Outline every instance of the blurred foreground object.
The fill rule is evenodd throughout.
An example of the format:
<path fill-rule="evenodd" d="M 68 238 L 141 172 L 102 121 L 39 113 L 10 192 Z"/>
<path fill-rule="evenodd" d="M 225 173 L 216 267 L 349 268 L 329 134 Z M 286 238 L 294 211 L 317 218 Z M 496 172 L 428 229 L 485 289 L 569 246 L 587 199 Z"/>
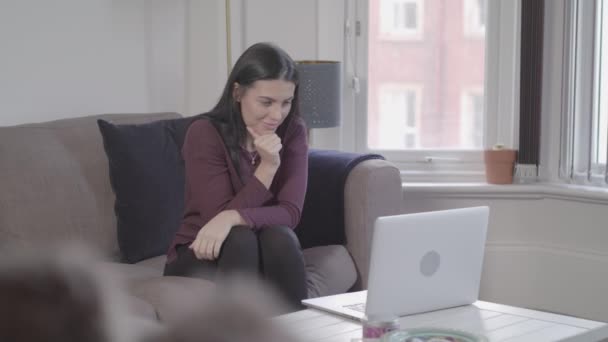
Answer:
<path fill-rule="evenodd" d="M 80 246 L 72 245 L 40 249 L 3 249 L 0 254 L 0 321 L 0 341 L 10 341 L 29 342 L 48 341 L 77 342 L 134 341 L 135 336 L 129 333 L 132 328 L 127 328 L 125 317 L 119 294 L 106 279 L 95 275 L 92 270 L 93 256 Z"/>
<path fill-rule="evenodd" d="M 271 320 L 271 316 L 284 312 L 286 303 L 280 302 L 273 287 L 251 276 L 239 275 L 222 280 L 221 286 L 217 286 L 213 294 L 206 299 L 206 303 L 198 310 L 189 314 L 179 321 L 168 325 L 165 332 L 154 338 L 147 340 L 147 342 L 267 342 L 300 341 L 287 331 L 279 327 Z"/>
<path fill-rule="evenodd" d="M 245 342 L 297 341 L 286 332 L 275 326 L 270 317 L 286 312 L 286 305 L 278 299 L 275 289 L 255 277 L 247 276 L 230 276 L 220 281 L 202 295 L 197 292 L 185 291 L 167 296 L 178 306 L 184 309 L 181 314 L 161 323 L 135 315 L 129 310 L 130 298 L 120 280 L 114 278 L 99 265 L 101 260 L 82 245 L 69 244 L 35 249 L 13 248 L 0 250 L 0 341 L 31 342 L 53 341 L 70 342 L 212 342 Z M 162 277 L 170 280 L 175 277 Z"/>

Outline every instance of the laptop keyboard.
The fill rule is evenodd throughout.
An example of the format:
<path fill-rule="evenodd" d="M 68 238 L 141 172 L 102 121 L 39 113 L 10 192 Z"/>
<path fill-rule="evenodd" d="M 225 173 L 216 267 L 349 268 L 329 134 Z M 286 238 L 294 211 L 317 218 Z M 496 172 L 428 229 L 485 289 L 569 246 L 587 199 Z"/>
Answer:
<path fill-rule="evenodd" d="M 364 313 L 365 311 L 365 303 L 359 303 L 355 304 L 345 305 L 342 307 L 347 308 L 356 311 Z"/>

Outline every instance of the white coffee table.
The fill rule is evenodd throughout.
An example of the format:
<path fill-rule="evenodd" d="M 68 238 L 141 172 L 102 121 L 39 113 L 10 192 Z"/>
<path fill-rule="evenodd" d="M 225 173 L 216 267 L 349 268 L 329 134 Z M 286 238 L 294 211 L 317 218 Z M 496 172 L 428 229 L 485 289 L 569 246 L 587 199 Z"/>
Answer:
<path fill-rule="evenodd" d="M 457 329 L 484 335 L 491 341 L 528 341 L 532 342 L 553 341 L 583 342 L 608 340 L 608 325 L 605 323 L 527 309 L 481 301 L 478 301 L 471 305 L 403 317 L 399 321 L 402 328 L 429 327 L 436 327 Z M 361 323 L 315 309 L 307 309 L 274 318 L 275 323 L 300 337 L 303 341 L 348 342 L 355 338 L 361 338 Z"/>

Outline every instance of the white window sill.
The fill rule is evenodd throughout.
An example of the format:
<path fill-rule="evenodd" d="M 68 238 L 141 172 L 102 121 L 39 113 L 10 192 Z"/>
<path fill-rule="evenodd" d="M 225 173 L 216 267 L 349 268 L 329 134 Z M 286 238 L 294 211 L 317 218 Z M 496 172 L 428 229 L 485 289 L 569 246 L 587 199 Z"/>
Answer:
<path fill-rule="evenodd" d="M 569 184 L 549 183 L 516 184 L 500 185 L 481 183 L 439 183 L 435 182 L 419 183 L 404 182 L 402 185 L 403 191 L 407 194 L 418 193 L 425 195 L 447 197 L 466 197 L 485 198 L 540 199 L 547 198 L 569 200 L 583 202 L 608 204 L 608 188 L 575 185 Z"/>

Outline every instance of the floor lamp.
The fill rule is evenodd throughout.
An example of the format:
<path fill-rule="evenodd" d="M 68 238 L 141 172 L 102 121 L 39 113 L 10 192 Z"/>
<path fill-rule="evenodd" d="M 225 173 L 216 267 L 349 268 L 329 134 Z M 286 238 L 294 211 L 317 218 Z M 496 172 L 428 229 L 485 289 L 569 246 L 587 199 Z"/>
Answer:
<path fill-rule="evenodd" d="M 337 127 L 340 123 L 342 98 L 341 75 L 341 63 L 336 61 L 297 61 L 296 66 L 299 78 L 299 104 L 300 114 L 307 126 L 309 142 L 311 137 L 310 130 L 316 128 L 322 128 Z"/>

